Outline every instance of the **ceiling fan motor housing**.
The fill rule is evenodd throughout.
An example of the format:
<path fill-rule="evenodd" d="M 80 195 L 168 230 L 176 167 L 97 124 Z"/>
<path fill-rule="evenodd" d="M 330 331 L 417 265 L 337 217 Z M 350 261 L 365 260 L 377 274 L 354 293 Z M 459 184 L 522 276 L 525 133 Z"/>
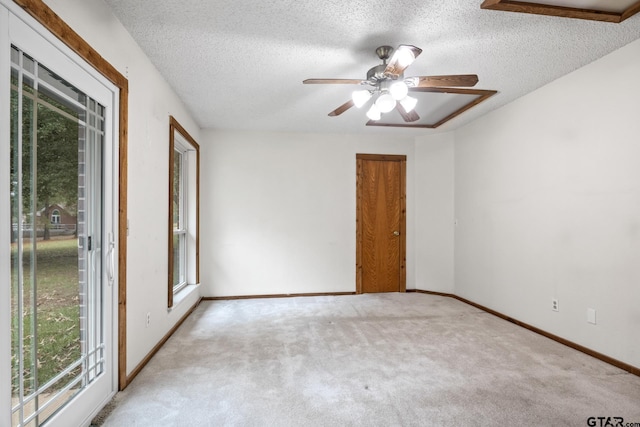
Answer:
<path fill-rule="evenodd" d="M 377 48 L 376 51 L 377 56 L 386 64 L 387 59 L 389 58 L 394 49 L 393 47 L 386 45 Z"/>
<path fill-rule="evenodd" d="M 384 62 L 379 65 L 375 66 L 368 70 L 367 75 L 367 81 L 373 85 L 378 86 L 381 82 L 389 80 L 395 80 L 402 77 L 388 74 L 384 74 L 387 67 L 387 61 L 391 55 L 394 51 L 393 47 L 386 45 L 377 48 L 376 51 L 377 56 Z"/>
<path fill-rule="evenodd" d="M 386 64 L 382 64 L 372 67 L 367 73 L 367 81 L 374 83 L 378 83 L 379 82 L 387 79 L 389 77 L 385 76 L 384 72 L 386 68 Z"/>

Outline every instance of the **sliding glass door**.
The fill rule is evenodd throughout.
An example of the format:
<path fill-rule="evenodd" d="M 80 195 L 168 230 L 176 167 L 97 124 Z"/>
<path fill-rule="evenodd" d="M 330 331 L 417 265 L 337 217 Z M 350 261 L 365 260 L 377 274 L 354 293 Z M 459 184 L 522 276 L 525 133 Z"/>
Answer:
<path fill-rule="evenodd" d="M 10 246 L 10 298 L 0 308 L 10 312 L 10 320 L 0 333 L 10 336 L 11 396 L 11 426 L 70 425 L 83 423 L 100 404 L 115 392 L 114 357 L 115 244 L 114 173 L 114 116 L 115 90 L 94 77 L 63 49 L 52 45 L 47 37 L 0 5 L 9 23 L 1 48 L 9 50 L 9 63 L 1 62 L 10 72 L 5 84 L 9 87 L 9 96 L 0 98 L 9 104 L 9 126 L 2 126 L 2 143 L 9 146 L 8 171 L 0 179 L 8 181 L 8 189 L 9 223 L 5 223 L 2 244 Z"/>

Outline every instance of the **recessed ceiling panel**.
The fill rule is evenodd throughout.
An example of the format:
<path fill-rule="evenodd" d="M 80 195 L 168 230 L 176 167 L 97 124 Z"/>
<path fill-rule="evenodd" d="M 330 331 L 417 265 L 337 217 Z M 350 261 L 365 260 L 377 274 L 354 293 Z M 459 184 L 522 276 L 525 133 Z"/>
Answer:
<path fill-rule="evenodd" d="M 413 122 L 405 122 L 399 112 L 395 109 L 389 113 L 384 114 L 380 120 L 376 121 L 369 121 L 366 125 L 373 126 L 406 127 L 427 128 L 436 128 L 459 115 L 488 98 L 496 93 L 495 91 L 469 89 L 447 88 L 423 88 L 411 90 L 410 95 L 419 100 L 414 110 L 420 118 Z"/>
<path fill-rule="evenodd" d="M 640 11 L 640 1 L 636 0 L 541 0 L 533 2 L 525 1 L 501 0 L 485 0 L 482 4 L 481 8 L 488 9 L 537 14 L 562 17 L 602 21 L 606 22 L 619 23 Z"/>
<path fill-rule="evenodd" d="M 415 110 L 426 123 L 434 124 L 449 116 L 477 99 L 479 95 L 472 94 L 468 95 L 447 93 L 420 93 L 422 94 L 411 94 L 420 100 Z"/>
<path fill-rule="evenodd" d="M 537 3 L 573 8 L 584 9 L 599 10 L 609 12 L 615 12 L 620 14 L 622 13 L 632 6 L 637 3 L 637 0 L 544 0 Z"/>

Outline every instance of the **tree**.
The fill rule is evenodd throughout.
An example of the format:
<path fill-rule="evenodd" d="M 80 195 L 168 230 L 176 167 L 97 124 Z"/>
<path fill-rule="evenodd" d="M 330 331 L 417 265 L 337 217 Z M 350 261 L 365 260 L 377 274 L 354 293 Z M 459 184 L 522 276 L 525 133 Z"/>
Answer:
<path fill-rule="evenodd" d="M 11 90 L 10 103 L 10 142 L 10 184 L 11 206 L 11 243 L 16 242 L 18 231 L 21 226 L 21 218 L 18 218 L 17 211 L 15 207 L 16 199 L 18 192 L 18 183 L 17 168 L 15 154 L 14 141 L 17 141 L 18 137 L 17 115 L 18 105 L 18 98 L 17 91 Z M 12 75 L 12 90 L 14 84 L 14 76 Z M 17 227 L 14 231 L 14 224 Z"/>
<path fill-rule="evenodd" d="M 37 124 L 37 202 L 36 209 L 43 212 L 42 217 L 44 221 L 44 240 L 49 240 L 50 210 L 54 203 L 66 205 L 68 208 L 77 206 L 78 184 L 78 124 L 50 109 L 41 103 L 38 107 Z"/>
<path fill-rule="evenodd" d="M 33 232 L 36 232 L 36 212 L 42 212 L 41 221 L 44 228 L 44 240 L 50 239 L 50 206 L 55 203 L 64 205 L 72 211 L 77 209 L 78 186 L 78 146 L 79 126 L 77 122 L 59 112 L 63 111 L 77 118 L 77 113 L 60 102 L 41 93 L 36 94 L 33 89 L 25 86 L 25 93 L 23 97 L 22 120 L 22 185 L 23 209 L 25 213 L 31 213 Z M 17 157 L 18 125 L 18 93 L 16 89 L 17 81 L 12 77 L 13 88 L 11 96 L 11 170 L 12 194 L 17 194 L 18 172 Z M 22 218 L 18 218 L 15 206 L 12 210 L 12 237 L 14 224 L 21 226 Z M 37 191 L 35 210 L 32 204 L 32 193 L 34 186 Z M 34 151 L 36 154 L 36 167 L 35 182 L 32 168 Z"/>

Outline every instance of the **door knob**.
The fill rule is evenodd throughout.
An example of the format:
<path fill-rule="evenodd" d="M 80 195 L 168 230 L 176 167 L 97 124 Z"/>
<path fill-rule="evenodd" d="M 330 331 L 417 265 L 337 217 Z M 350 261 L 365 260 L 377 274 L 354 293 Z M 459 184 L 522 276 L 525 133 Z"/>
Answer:
<path fill-rule="evenodd" d="M 400 232 L 399 231 L 395 231 L 392 233 L 396 236 L 399 236 L 400 234 Z"/>

